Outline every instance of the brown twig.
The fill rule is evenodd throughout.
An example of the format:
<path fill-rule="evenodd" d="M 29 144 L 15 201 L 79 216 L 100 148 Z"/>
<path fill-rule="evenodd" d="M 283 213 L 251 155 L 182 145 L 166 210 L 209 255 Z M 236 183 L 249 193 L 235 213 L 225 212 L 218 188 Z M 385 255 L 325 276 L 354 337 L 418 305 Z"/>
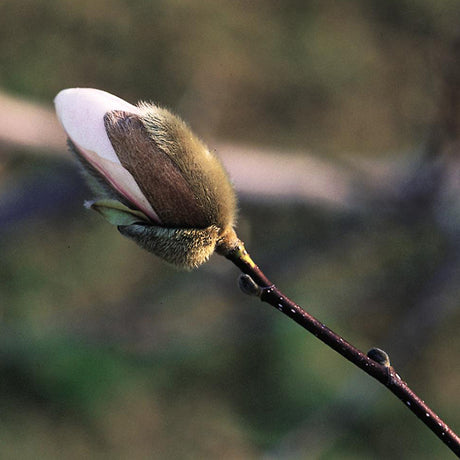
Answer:
<path fill-rule="evenodd" d="M 245 249 L 243 243 L 239 242 L 233 249 L 219 252 L 236 265 L 247 276 L 240 279 L 240 286 L 245 293 L 258 296 L 263 301 L 268 303 L 292 319 L 348 360 L 384 385 L 394 394 L 435 434 L 460 458 L 460 439 L 456 434 L 424 401 L 420 399 L 400 377 L 390 364 L 386 353 L 377 349 L 372 349 L 366 355 L 335 333 L 288 298 L 271 282 L 253 261 Z"/>

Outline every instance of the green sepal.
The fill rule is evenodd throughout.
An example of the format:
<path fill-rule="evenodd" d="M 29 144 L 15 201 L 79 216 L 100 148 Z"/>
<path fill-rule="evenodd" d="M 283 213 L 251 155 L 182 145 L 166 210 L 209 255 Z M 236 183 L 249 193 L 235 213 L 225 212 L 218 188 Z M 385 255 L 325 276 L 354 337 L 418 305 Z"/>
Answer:
<path fill-rule="evenodd" d="M 86 207 L 90 208 L 98 212 L 109 222 L 114 225 L 131 225 L 137 223 L 149 223 L 151 222 L 147 216 L 142 212 L 138 210 L 132 210 L 122 203 L 116 200 L 105 199 L 86 203 L 85 202 Z"/>

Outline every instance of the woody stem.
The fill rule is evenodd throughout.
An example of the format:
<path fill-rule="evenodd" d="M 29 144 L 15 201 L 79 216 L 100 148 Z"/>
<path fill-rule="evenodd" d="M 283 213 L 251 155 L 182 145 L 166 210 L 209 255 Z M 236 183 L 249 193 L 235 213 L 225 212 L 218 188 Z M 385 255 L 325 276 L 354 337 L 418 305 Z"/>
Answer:
<path fill-rule="evenodd" d="M 259 296 L 262 301 L 271 305 L 283 313 L 355 365 L 384 385 L 408 407 L 428 428 L 460 458 L 460 438 L 424 401 L 419 398 L 388 363 L 380 364 L 356 348 L 308 313 L 282 293 L 266 276 L 253 261 L 245 249 L 242 242 L 238 240 L 230 249 L 218 251 L 237 266 L 241 271 L 250 277 L 256 285 L 252 294 Z"/>

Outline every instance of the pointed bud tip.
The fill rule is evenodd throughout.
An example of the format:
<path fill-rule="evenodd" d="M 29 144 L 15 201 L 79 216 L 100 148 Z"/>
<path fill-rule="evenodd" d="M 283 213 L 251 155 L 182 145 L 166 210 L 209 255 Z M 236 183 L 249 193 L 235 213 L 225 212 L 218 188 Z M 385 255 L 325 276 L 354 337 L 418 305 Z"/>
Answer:
<path fill-rule="evenodd" d="M 114 110 L 124 110 L 129 112 L 138 113 L 139 109 L 135 106 L 111 94 L 101 90 L 89 88 L 71 88 L 62 90 L 58 93 L 54 100 L 57 115 L 64 129 L 73 142 L 79 147 L 96 153 L 101 157 L 117 163 L 120 163 L 106 133 L 104 123 L 104 115 L 108 112 Z"/>
<path fill-rule="evenodd" d="M 142 192 L 132 175 L 122 166 L 109 138 L 105 127 L 104 118 L 107 113 L 117 110 L 139 114 L 140 109 L 118 97 L 101 90 L 89 88 L 69 88 L 59 92 L 54 100 L 57 115 L 64 129 L 74 145 L 78 153 L 95 168 L 109 185 L 131 203 L 154 221 L 160 223 L 159 218 Z"/>

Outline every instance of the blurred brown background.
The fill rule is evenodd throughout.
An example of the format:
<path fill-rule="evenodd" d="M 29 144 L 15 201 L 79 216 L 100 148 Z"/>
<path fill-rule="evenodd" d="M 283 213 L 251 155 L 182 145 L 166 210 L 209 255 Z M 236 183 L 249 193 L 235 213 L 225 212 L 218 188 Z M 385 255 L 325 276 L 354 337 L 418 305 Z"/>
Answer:
<path fill-rule="evenodd" d="M 2 458 L 341 459 L 394 458 L 421 459 L 448 458 L 449 450 L 391 394 L 279 313 L 244 295 L 236 288 L 237 270 L 218 255 L 194 273 L 177 272 L 123 238 L 108 224 L 82 207 L 83 200 L 91 197 L 71 160 L 52 110 L 52 99 L 61 88 L 81 86 L 104 89 L 130 101 L 152 100 L 179 113 L 208 144 L 222 155 L 240 195 L 238 233 L 269 277 L 298 303 L 364 351 L 376 345 L 386 350 L 401 375 L 453 428 L 460 432 L 460 310 L 460 161 L 459 157 L 460 103 L 460 3 L 456 0 L 253 1 L 1 0 L 0 11 L 0 452 Z"/>

